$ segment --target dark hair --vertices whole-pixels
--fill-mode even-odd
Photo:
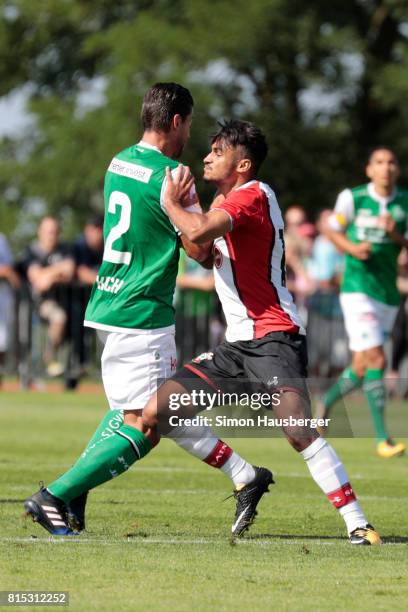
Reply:
[[[148,90],[144,96],[141,114],[143,129],[148,130],[168,132],[170,128],[173,117],[177,114],[181,116],[183,120],[192,112],[194,102],[189,90],[176,83],[171,82],[169,83],[157,83]]]
[[[104,222],[104,217],[102,214],[96,213],[87,218],[86,224],[97,228],[103,228]]]
[[[365,163],[369,164],[370,163],[373,156],[377,151],[385,150],[390,152],[394,157],[398,164],[399,162],[398,158],[395,152],[391,147],[383,145],[378,145],[380,146],[376,146],[371,149],[370,150],[367,157],[367,162]]]
[[[257,173],[268,152],[268,148],[265,137],[261,130],[252,123],[238,120],[229,120],[231,121],[218,122],[219,128],[212,138],[211,145],[220,140],[224,142],[229,146],[234,148],[241,147],[245,150],[245,155],[252,161],[254,168],[254,174]]]

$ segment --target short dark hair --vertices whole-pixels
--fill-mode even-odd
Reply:
[[[86,225],[89,225],[98,228],[103,228],[104,222],[104,217],[102,214],[96,213],[88,217],[86,221]]]
[[[211,145],[220,140],[224,142],[229,146],[234,148],[239,147],[243,148],[248,158],[252,161],[254,168],[254,174],[257,173],[268,152],[268,148],[265,136],[261,130],[254,124],[246,121],[236,120],[231,120],[223,122],[218,122],[219,128],[212,138]]]
[[[373,156],[376,152],[383,150],[389,151],[394,157],[398,164],[399,162],[398,158],[395,152],[391,147],[384,145],[379,145],[370,149],[369,153],[368,154],[366,163],[368,164],[370,163]]]
[[[176,83],[171,82],[169,83],[158,83],[154,85],[148,90],[144,96],[141,114],[143,129],[147,130],[169,132],[173,117],[177,114],[181,116],[183,120],[192,112],[194,101],[188,89]]]

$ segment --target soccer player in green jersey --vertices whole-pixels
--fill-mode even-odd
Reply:
[[[158,83],[145,94],[142,110],[143,136],[141,141],[116,155],[109,165],[105,179],[104,255],[85,315],[85,325],[95,328],[104,345],[102,356],[102,378],[110,408],[78,461],[62,476],[25,501],[26,512],[53,535],[70,535],[74,533],[68,523],[79,530],[84,527],[84,510],[87,491],[125,472],[135,461],[144,457],[158,440],[153,432],[143,433],[136,427],[141,419],[142,409],[159,384],[176,371],[176,351],[174,339],[174,309],[172,304],[178,266],[180,241],[189,255],[202,262],[209,257],[212,244],[196,245],[181,237],[167,214],[163,200],[167,166],[177,173],[179,158],[188,139],[192,120],[193,100],[189,91],[176,83]],[[259,490],[259,500],[272,481],[272,474],[265,468],[255,468],[238,455],[225,443],[218,439],[207,425],[186,426],[168,434],[179,446],[210,465],[220,469],[232,479],[235,489],[242,490],[248,485]],[[193,188],[183,203],[187,211],[202,211]]]
[[[399,165],[395,153],[387,147],[378,147],[371,152],[365,170],[370,183],[351,189],[347,189],[339,194],[330,222],[332,230],[329,236],[337,248],[346,254],[345,268],[340,298],[353,361],[341,375],[338,381],[327,392],[318,406],[318,414],[326,418],[332,406],[351,391],[361,386],[365,393],[375,428],[377,443],[377,455],[386,458],[401,455],[405,450],[405,445],[391,440],[385,424],[384,413],[386,394],[384,382],[384,373],[386,362],[383,345],[386,338],[392,329],[400,299],[396,284],[397,274],[397,258],[402,247],[408,248],[407,232],[408,216],[408,191],[397,187]]]

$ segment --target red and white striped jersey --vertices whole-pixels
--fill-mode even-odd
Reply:
[[[214,241],[214,270],[216,291],[221,301],[227,324],[226,340],[230,342],[257,339],[275,331],[283,331],[306,334],[290,293],[285,285],[284,225],[281,212],[274,192],[267,184],[253,180],[229,193],[225,201],[214,208],[228,212],[232,223],[232,230]]]

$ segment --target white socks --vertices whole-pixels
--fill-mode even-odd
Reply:
[[[254,480],[256,474],[252,465],[247,462],[234,451],[232,453],[228,461],[220,468],[233,482],[235,486],[248,484]]]
[[[318,438],[311,445],[301,452],[307,464],[313,478],[332,503],[339,511],[345,522],[349,533],[359,527],[364,527],[368,523],[350,484],[347,474],[344,467],[333,448],[322,438]]]
[[[242,484],[249,484],[255,477],[255,471],[252,465],[247,462],[230,448],[227,444],[217,438],[209,426],[199,425],[201,426],[178,427],[170,431],[166,436],[192,455],[212,466],[221,470],[232,480],[235,486]]]

